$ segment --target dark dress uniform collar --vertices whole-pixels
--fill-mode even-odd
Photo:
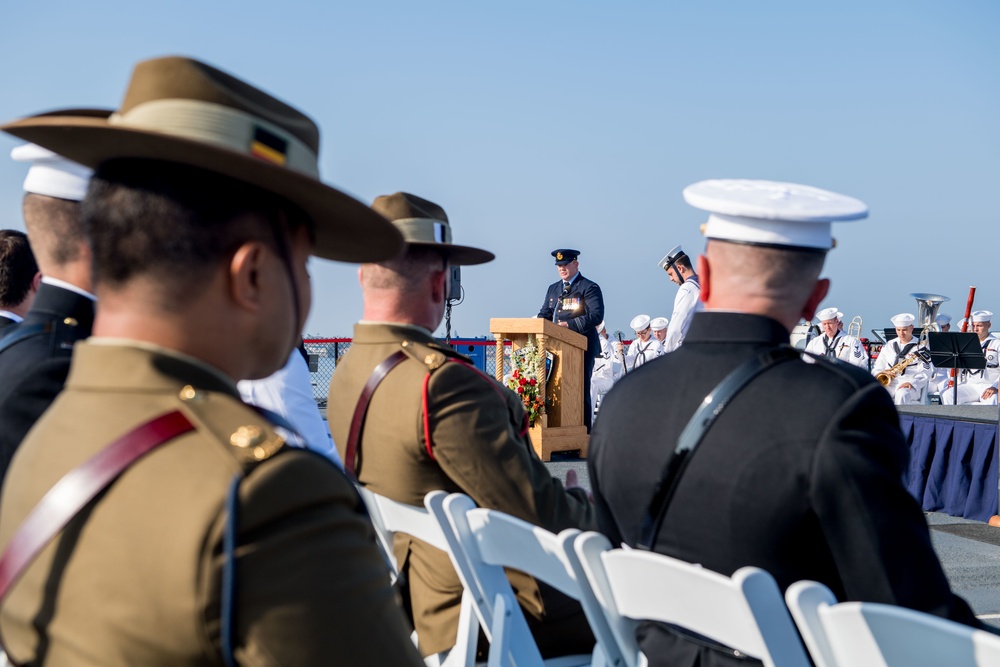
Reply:
[[[71,318],[75,321],[77,326],[88,335],[92,331],[95,312],[95,306],[92,300],[82,295],[55,285],[48,284],[43,282],[40,286],[32,306],[25,319],[31,321],[38,319],[50,320],[54,318],[60,319]]]
[[[700,311],[693,316],[691,325],[683,345],[711,343],[740,343],[766,345],[788,344],[790,332],[779,322],[769,317],[760,315],[723,311]]]

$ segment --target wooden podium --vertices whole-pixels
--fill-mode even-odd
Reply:
[[[496,340],[496,379],[502,383],[504,374],[504,340],[511,340],[513,351],[527,345],[530,337],[534,337],[538,348],[544,359],[546,351],[554,353],[553,370],[547,383],[544,367],[537,369],[536,376],[540,394],[546,397],[546,411],[530,430],[530,436],[535,450],[543,461],[549,461],[553,452],[579,450],[581,459],[586,457],[589,439],[584,421],[584,401],[583,392],[584,354],[588,344],[586,337],[545,319],[537,318],[494,318],[490,320],[490,330]]]

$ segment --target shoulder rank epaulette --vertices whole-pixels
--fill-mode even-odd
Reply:
[[[205,426],[207,432],[213,433],[216,438],[223,439],[230,429],[234,429],[228,437],[228,442],[237,458],[244,464],[257,463],[272,457],[284,447],[286,441],[263,421],[254,424],[253,417],[259,417],[243,404],[227,427],[216,406],[211,405],[209,400],[211,393],[186,384],[179,392],[178,397],[186,406],[187,410]]]
[[[430,343],[417,343],[410,341],[402,341],[401,346],[402,350],[411,358],[425,365],[430,370],[436,370],[446,362],[449,357],[460,356],[453,349]]]

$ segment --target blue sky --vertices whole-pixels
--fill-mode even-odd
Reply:
[[[252,82],[311,114],[323,131],[323,179],[369,202],[377,195],[404,189],[437,202],[449,213],[457,242],[491,249],[498,260],[463,272],[466,300],[453,311],[453,334],[487,335],[490,317],[534,316],[555,273],[549,251],[560,246],[580,249],[581,271],[603,287],[610,330],[624,329],[637,313],[669,316],[676,290],[655,263],[677,243],[695,255],[705,244],[698,231],[705,214],[683,203],[683,187],[705,178],[763,178],[811,184],[857,197],[870,205],[870,219],[834,226],[839,247],[830,254],[825,273],[834,283],[826,304],[864,318],[865,331],[888,326],[891,314],[917,309],[910,292],[935,292],[953,298],[941,311],[961,316],[970,284],[978,287],[976,307],[1000,312],[996,275],[1000,230],[1000,4],[996,0],[844,2],[657,2],[525,1],[203,2],[13,3],[0,28],[0,119],[63,107],[117,107],[135,61],[166,54],[192,55]],[[314,306],[306,330],[324,336],[348,335],[362,308],[355,267],[313,260]],[[3,227],[23,228],[19,205],[24,166],[0,158],[0,214]],[[3,135],[0,153],[19,143]]]

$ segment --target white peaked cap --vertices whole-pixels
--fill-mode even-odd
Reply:
[[[74,201],[82,201],[85,196],[92,170],[62,157],[48,150],[34,144],[26,144],[14,148],[11,152],[12,159],[19,162],[32,162],[23,185],[24,192],[49,196]]]
[[[973,323],[991,322],[993,314],[991,311],[982,310],[978,310],[973,312],[970,317],[970,322]]]
[[[891,321],[895,327],[906,327],[914,324],[915,316],[910,313],[901,313],[891,318]]]
[[[650,317],[645,314],[640,314],[633,318],[630,323],[630,328],[637,332],[644,330],[650,325]]]
[[[658,317],[650,320],[650,326],[652,330],[657,331],[663,330],[667,328],[669,323],[668,319],[665,317]]]
[[[854,198],[805,185],[762,180],[732,179],[717,179],[698,182],[684,189],[683,196],[690,205],[709,212],[710,216],[704,228],[706,238],[755,245],[828,251],[834,246],[831,229],[831,222],[857,220],[868,216],[868,208],[864,203]]]
[[[950,315],[944,314],[938,314],[935,319],[935,323],[941,326],[951,323],[952,319]]]
[[[844,313],[838,311],[836,307],[829,307],[816,313],[816,316],[819,321],[824,321],[836,319],[842,319]]]

